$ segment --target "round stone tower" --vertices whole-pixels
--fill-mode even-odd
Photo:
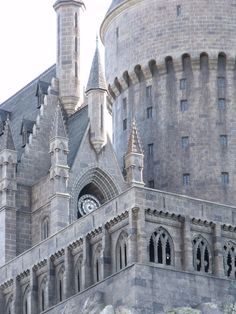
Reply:
[[[236,79],[235,61],[236,41],[236,0],[225,1],[217,0],[113,0],[101,27],[101,37],[106,49],[106,78],[109,85],[109,91],[113,99],[113,141],[120,165],[122,168],[133,118],[136,121],[145,156],[144,165],[144,179],[146,186],[228,204],[233,204],[236,200]]]

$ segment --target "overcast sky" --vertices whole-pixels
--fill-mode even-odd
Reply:
[[[56,0],[17,0],[5,1],[1,0],[0,11],[0,103],[1,103],[19,90],[45,70],[55,63],[56,59],[56,14],[52,6]],[[82,84],[85,85],[87,80],[96,44],[96,34],[99,33],[99,27],[107,9],[112,0],[83,0],[86,5],[86,10],[82,15],[81,48]]]

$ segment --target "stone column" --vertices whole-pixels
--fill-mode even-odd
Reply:
[[[29,307],[31,310],[31,314],[37,314],[38,310],[38,285],[36,273],[33,268],[32,270],[31,268],[30,279],[30,299],[29,297],[30,302]]]
[[[213,258],[213,271],[214,275],[221,277],[224,277],[223,257],[222,246],[221,229],[221,225],[217,224],[214,225],[213,234],[213,251],[214,249]]]
[[[137,224],[139,208],[133,207],[129,212],[129,217],[128,242],[128,264],[130,264],[134,263],[138,261],[138,257],[137,236]]]
[[[75,284],[74,286],[75,281],[73,277],[74,269],[73,258],[71,252],[72,251],[68,248],[65,249],[65,254],[64,259],[65,257],[65,262],[64,283],[64,291],[65,297],[66,299],[73,295],[75,292]]]
[[[46,308],[48,308],[54,305],[55,303],[55,268],[53,263],[51,259],[49,257],[48,264],[47,282],[46,290],[45,307]]]
[[[186,271],[193,271],[193,253],[192,244],[191,225],[191,221],[189,216],[186,216],[184,221],[183,224],[182,234],[183,246],[183,269]]]
[[[91,251],[90,242],[87,236],[86,235],[83,239],[83,253],[82,272],[82,291],[91,285],[91,270],[92,272],[91,265]]]
[[[148,255],[149,257],[148,250],[148,244],[146,231],[145,214],[145,210],[140,208],[136,208],[135,210],[137,211],[137,252],[138,262],[143,263],[145,263],[149,261]]]
[[[21,314],[22,304],[21,300],[22,296],[20,282],[18,277],[14,278],[13,287],[13,295],[12,314]]]
[[[102,268],[101,266],[102,274],[101,273],[102,278],[100,279],[104,279],[107,277],[111,274],[111,241],[109,231],[108,231],[106,226],[104,224],[103,228],[102,245],[102,254],[101,258],[102,262]]]

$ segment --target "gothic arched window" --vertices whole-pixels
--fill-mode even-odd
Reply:
[[[39,304],[40,312],[44,311],[46,308],[46,276],[42,281],[41,286],[40,284],[39,295]]]
[[[236,244],[232,242],[229,242],[224,245],[224,265],[225,275],[228,277],[236,279]]]
[[[94,282],[99,282],[101,279],[101,259],[102,249],[102,245],[100,244],[98,244],[94,252],[93,265],[93,272]]]
[[[83,259],[82,255],[80,255],[77,261],[75,268],[75,283],[76,293],[80,292],[81,290],[81,284],[82,274],[81,276],[82,272],[82,259]]]
[[[158,230],[153,233],[150,239],[149,244],[149,258],[150,262],[167,265],[174,265],[174,249],[173,242],[169,234],[165,229],[161,227]]]
[[[42,221],[41,229],[42,239],[43,240],[49,237],[49,217],[45,217]]]
[[[29,285],[25,290],[25,292],[23,298],[23,314],[29,314],[31,313],[30,308],[30,300]]]
[[[123,231],[122,231],[117,241],[116,252],[116,259],[117,271],[121,270],[122,269],[127,266],[128,262],[127,255],[127,246],[128,240],[127,242],[128,237],[127,233]]]
[[[64,266],[62,266],[58,272],[57,277],[57,296],[58,302],[61,302],[64,298]]]
[[[13,296],[11,295],[7,302],[6,309],[6,314],[12,314],[13,313],[12,309],[13,301]]]
[[[200,235],[199,235],[193,239],[193,261],[194,269],[197,271],[208,273],[212,272],[211,271],[211,253],[209,245],[206,239],[204,238]]]

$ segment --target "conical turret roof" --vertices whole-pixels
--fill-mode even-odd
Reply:
[[[86,93],[87,92],[90,90],[97,90],[95,89],[107,90],[107,88],[104,73],[103,68],[101,62],[100,54],[98,46],[98,38],[97,41],[97,45],[93,60],[92,64],[88,81],[86,89]]]
[[[136,124],[135,119],[132,124],[132,127],[128,143],[128,147],[127,154],[134,153],[143,154],[143,152],[140,141],[138,135],[137,127]]]
[[[67,138],[67,134],[65,129],[65,125],[64,123],[62,114],[61,109],[59,104],[58,104],[56,109],[55,116],[51,132],[50,137],[53,138],[58,137],[62,137]]]
[[[1,150],[7,149],[11,150],[15,150],[15,147],[13,139],[9,122],[9,118],[8,120],[7,118],[6,123],[4,128],[4,132],[1,138]]]

